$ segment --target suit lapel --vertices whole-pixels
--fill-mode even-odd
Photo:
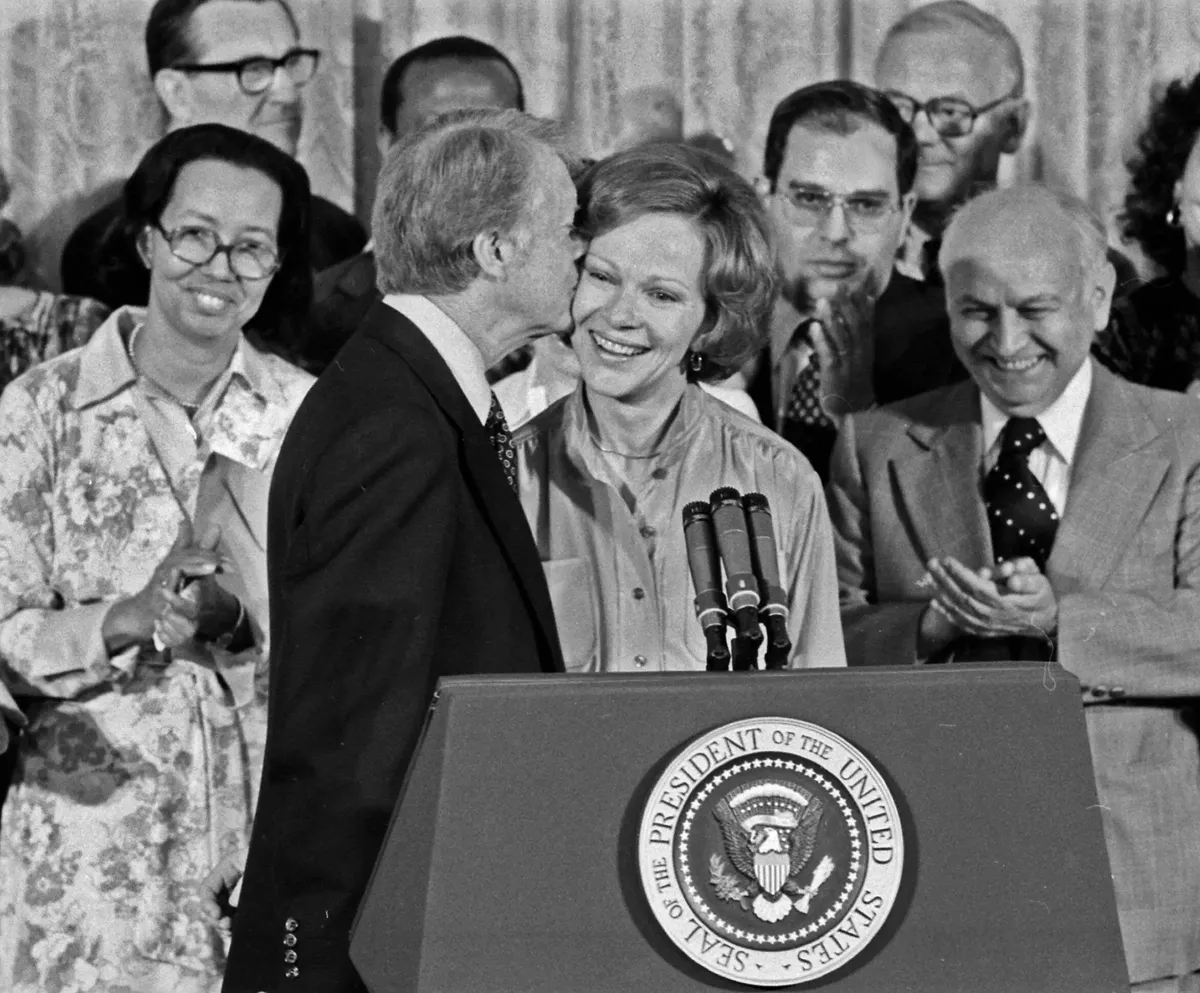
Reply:
[[[1151,444],[1161,432],[1126,384],[1098,365],[1094,367],[1094,382],[1084,413],[1079,442],[1071,470],[1067,504],[1048,565],[1051,576],[1074,577],[1093,589],[1102,586],[1158,491],[1171,462]]]
[[[908,430],[917,450],[911,454],[892,459],[892,472],[923,560],[951,555],[972,569],[991,564],[992,554],[990,536],[979,485],[979,475],[982,462],[982,437],[977,389],[969,382],[951,389],[930,419],[913,423]]]
[[[463,463],[467,480],[477,497],[478,506],[489,524],[523,590],[558,666],[561,671],[560,647],[551,603],[539,557],[519,501],[508,483],[489,437],[447,365],[430,342],[411,321],[381,302],[376,302],[364,322],[363,329],[401,357],[429,390],[435,401],[459,432],[462,442]]]

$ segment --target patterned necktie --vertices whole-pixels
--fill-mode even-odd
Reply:
[[[796,423],[808,426],[835,428],[835,424],[824,411],[820,401],[821,397],[820,365],[817,351],[812,347],[807,365],[797,374],[784,415],[784,422]],[[803,340],[811,344],[811,328],[819,322],[811,320],[803,325]]]
[[[984,482],[984,495],[996,564],[1025,556],[1033,559],[1042,571],[1051,552],[1059,521],[1058,515],[1045,489],[1029,468],[1028,455],[1047,439],[1044,431],[1036,418],[1013,418],[1006,423],[1001,435],[1001,449],[995,466],[988,472]]]
[[[512,437],[503,412],[497,397],[493,391],[491,398],[491,402],[485,425],[491,443],[500,461],[506,478],[513,491],[517,493],[516,466],[515,451],[512,444]]]

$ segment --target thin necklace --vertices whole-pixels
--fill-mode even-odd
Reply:
[[[609,454],[630,460],[648,460],[661,458],[662,452],[658,451],[646,455],[628,453],[606,448],[600,444],[594,433],[588,432],[592,442],[597,449],[605,454]]]
[[[188,415],[189,419],[194,418],[203,401],[189,402],[184,401],[158,381],[145,372],[138,364],[135,355],[135,342],[143,326],[139,324],[135,328],[129,339],[129,354],[130,362],[138,376],[144,379],[160,392],[183,408]]]

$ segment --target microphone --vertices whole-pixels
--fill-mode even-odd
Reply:
[[[765,669],[785,668],[792,648],[787,628],[789,609],[779,576],[777,550],[770,507],[767,498],[758,492],[743,495],[742,503],[750,533],[754,570],[759,582],[761,601],[759,613],[767,632],[767,645],[764,657]]]
[[[737,655],[734,660],[734,669],[756,669],[756,653],[763,636],[757,619],[760,596],[757,581],[753,570],[746,518],[742,508],[740,495],[737,490],[726,487],[715,490],[710,496],[711,512],[719,549],[726,573],[726,594],[729,609],[733,612],[737,634]]]
[[[704,502],[693,502],[684,506],[682,515],[689,568],[696,593],[694,603],[697,617],[707,641],[707,659],[706,668],[710,671],[727,671],[730,663],[730,653],[726,640],[727,607],[721,589],[721,567],[709,507]]]

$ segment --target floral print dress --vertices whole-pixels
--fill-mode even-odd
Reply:
[[[29,723],[18,743],[17,768],[0,825],[0,989],[10,993],[185,993],[218,989],[225,951],[220,936],[201,913],[196,885],[220,857],[247,845],[265,735],[265,509],[269,474],[289,420],[312,377],[241,342],[228,368],[194,416],[195,442],[166,452],[141,380],[129,361],[128,342],[142,315],[128,307],[112,315],[88,345],[34,368],[13,382],[0,397],[0,673],[24,708]],[[204,491],[230,496],[220,538],[257,637],[258,647],[234,656],[212,645],[189,644],[171,653],[136,647],[109,658],[100,630],[113,601],[138,591],[171,547],[182,520],[192,520]],[[219,487],[205,486],[216,466],[226,467]]]

